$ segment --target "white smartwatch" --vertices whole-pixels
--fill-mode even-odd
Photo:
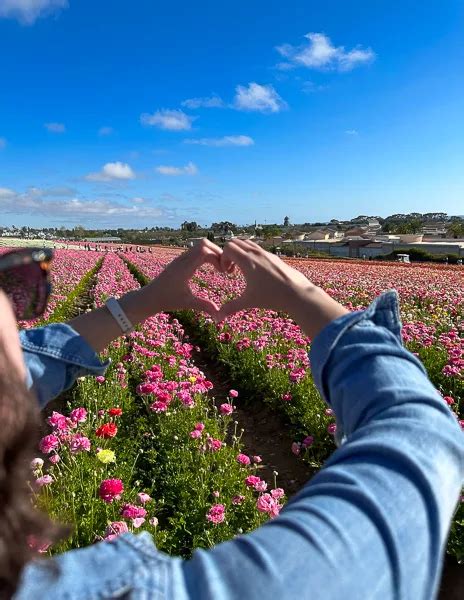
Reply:
[[[118,301],[113,296],[107,299],[105,304],[107,308],[120,327],[123,333],[127,334],[133,331],[134,327],[123,310]]]

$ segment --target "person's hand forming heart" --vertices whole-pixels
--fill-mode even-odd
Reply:
[[[162,311],[172,311],[182,309],[192,309],[206,312],[215,318],[220,308],[210,300],[194,295],[189,286],[190,281],[196,270],[206,263],[211,264],[217,271],[224,272],[233,270],[234,266],[221,263],[222,249],[205,238],[198,244],[172,261],[152,282],[143,289],[145,301],[150,308],[152,313]]]
[[[248,240],[234,239],[226,245],[220,258],[221,270],[230,271],[236,264],[244,274],[247,285],[242,295],[224,304],[214,318],[219,321],[240,310],[257,307],[286,312],[300,325],[307,335],[314,337],[325,325],[348,312],[343,306],[331,298],[320,288],[316,286],[301,273],[288,265],[278,257],[264,250],[256,244]]]

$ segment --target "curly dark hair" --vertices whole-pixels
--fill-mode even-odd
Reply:
[[[12,597],[17,587],[23,567],[32,557],[35,552],[29,547],[30,535],[39,540],[54,541],[63,536],[64,530],[52,523],[48,517],[32,506],[31,491],[28,481],[31,477],[30,463],[36,452],[41,430],[41,422],[37,401],[27,389],[19,374],[9,363],[7,352],[0,352],[0,504],[1,508],[0,519],[0,600],[8,599]]]

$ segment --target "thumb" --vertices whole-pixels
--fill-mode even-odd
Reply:
[[[215,303],[210,300],[196,296],[192,294],[192,295],[188,302],[188,308],[208,313],[215,321],[219,312],[219,308],[216,303]]]
[[[235,313],[250,307],[250,303],[249,302],[246,294],[244,294],[222,305],[214,319],[216,322],[220,322],[229,316]]]

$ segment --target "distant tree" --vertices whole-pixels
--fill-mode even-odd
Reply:
[[[281,229],[278,225],[274,224],[271,224],[263,226],[262,230],[262,234],[265,239],[267,239],[273,237],[280,236],[281,234]]]
[[[184,221],[181,226],[182,231],[193,232],[198,230],[198,225],[195,221],[191,222]]]
[[[459,222],[455,221],[448,227],[447,232],[448,235],[456,239],[459,238],[464,238],[464,222]]]
[[[213,232],[209,231],[207,234],[207,239],[212,242],[214,242],[215,241],[215,237]]]
[[[227,221],[223,221],[221,222],[216,222],[212,223],[211,228],[213,232],[221,234],[235,233],[238,229],[237,225],[231,222]]]
[[[290,223],[289,217],[287,216],[285,216],[283,224],[284,227],[288,227]]]

